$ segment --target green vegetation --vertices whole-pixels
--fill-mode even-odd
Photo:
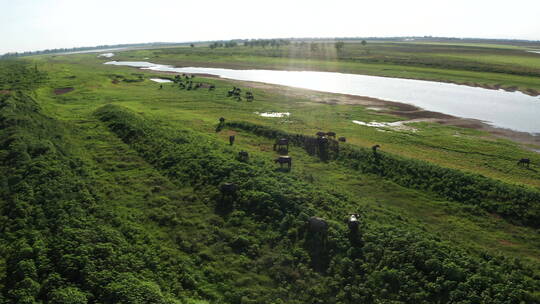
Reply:
[[[476,206],[491,212],[507,217],[517,223],[528,225],[538,228],[540,224],[540,192],[522,187],[509,185],[477,175],[465,174],[459,171],[440,167],[422,161],[407,159],[365,148],[358,148],[348,145],[338,145],[338,141],[330,140],[328,144],[317,143],[316,137],[285,133],[275,129],[244,122],[228,122],[227,126],[242,129],[263,136],[274,139],[287,138],[294,144],[304,147],[309,154],[316,154],[323,160],[334,158],[339,160],[342,164],[359,170],[364,173],[372,173],[393,181],[403,186],[437,193],[446,199]]]
[[[414,124],[417,132],[378,130],[352,124],[351,119],[393,121],[401,118],[377,113],[360,106],[322,104],[289,92],[254,88],[252,103],[226,97],[234,82],[196,76],[192,82],[216,85],[216,89],[181,90],[176,83],[160,85],[147,80],[151,77],[174,78],[170,75],[103,65],[95,54],[30,58],[26,61],[0,61],[0,235],[0,303],[463,303],[540,303],[540,236],[537,231],[539,174],[535,165],[540,159],[510,141],[497,140],[482,132],[427,123]],[[346,143],[328,157],[301,145],[320,129],[348,137]],[[278,154],[271,149],[276,137],[288,136],[295,141],[289,152],[293,159],[292,171],[282,170],[273,161]],[[328,222],[327,232],[312,231],[305,222],[314,215]],[[350,213],[360,213],[361,223],[358,233],[349,230],[346,221]],[[292,116],[285,118],[261,118],[253,112],[288,111]],[[223,196],[219,189],[224,182],[234,182],[238,188],[236,196]],[[514,157],[530,157],[534,165],[529,169],[516,167]],[[377,158],[366,147],[378,142],[384,147]],[[227,125],[216,133],[216,126],[221,115],[226,118]],[[126,57],[157,52],[150,50],[119,54]],[[239,151],[249,151],[249,161],[238,160]],[[229,134],[237,137],[234,145],[228,145]],[[206,47],[185,50],[206,52]],[[57,94],[57,88],[74,88]]]

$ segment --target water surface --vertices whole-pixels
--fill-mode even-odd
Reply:
[[[386,100],[411,104],[429,111],[439,112],[459,117],[477,119],[497,127],[506,128],[529,133],[540,133],[540,96],[534,97],[518,92],[509,92],[502,90],[494,90],[439,82],[350,74],[327,72],[304,71],[258,70],[238,70],[217,68],[177,67],[146,62],[122,62],[112,61],[105,64],[137,67],[150,70],[183,73],[195,73],[216,75],[222,78],[275,84],[327,92],[371,97]]]
[[[158,83],[171,83],[172,81],[168,79],[156,78],[150,78],[150,80]]]

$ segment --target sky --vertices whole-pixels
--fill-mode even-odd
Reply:
[[[175,0],[84,0],[0,0],[0,53],[113,44],[153,42],[176,42],[260,38],[317,37],[365,37],[424,36],[521,39],[540,40],[540,0],[516,0],[512,1],[490,0],[399,0],[395,1],[381,0],[372,1],[358,0],[277,0],[267,1],[223,0],[219,1]]]

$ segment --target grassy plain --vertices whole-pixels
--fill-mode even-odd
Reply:
[[[362,147],[380,144],[384,152],[421,160],[537,190],[540,186],[539,156],[510,141],[496,138],[485,132],[424,122],[410,125],[416,130],[377,129],[353,124],[352,120],[398,121],[403,118],[378,112],[359,105],[317,103],[318,93],[280,88],[250,88],[256,97],[252,103],[227,97],[227,91],[234,85],[247,89],[248,84],[198,76],[193,81],[216,85],[216,89],[181,90],[178,85],[164,84],[162,89],[148,78],[173,75],[102,64],[107,60],[92,54],[70,55],[40,56],[27,59],[48,75],[47,81],[32,93],[46,116],[35,122],[50,128],[49,123],[59,129],[35,132],[36,141],[62,142],[67,148],[63,151],[81,161],[79,165],[66,162],[65,170],[83,169],[80,178],[97,200],[89,209],[67,196],[66,210],[75,207],[83,209],[59,218],[71,220],[76,236],[96,233],[95,239],[84,240],[84,253],[69,239],[63,247],[43,236],[51,252],[64,254],[57,269],[71,284],[90,294],[93,301],[143,303],[148,295],[182,295],[185,303],[225,302],[230,303],[303,303],[316,298],[345,302],[412,301],[414,296],[429,302],[448,302],[452,299],[489,303],[491,298],[473,298],[469,296],[489,289],[490,296],[506,299],[512,296],[530,301],[540,297],[531,286],[537,286],[540,263],[540,236],[536,228],[513,224],[508,220],[469,205],[443,199],[435,193],[401,186],[379,175],[362,173],[334,161],[324,162],[295,146],[288,151],[294,159],[292,171],[286,173],[276,168],[272,140],[246,131],[226,128],[216,133],[218,118],[222,116],[229,121],[245,121],[290,132],[313,135],[317,130],[334,131],[351,145]],[[318,259],[309,250],[310,239],[299,240],[305,217],[314,214],[327,219],[331,227],[328,241],[330,265],[327,272],[318,270],[307,261]],[[30,223],[44,225],[43,215],[56,212],[36,212],[15,198],[13,205],[23,207],[13,215],[2,201],[0,209],[13,226],[22,225],[18,218],[36,217],[26,225],[29,241],[39,235],[67,235],[64,230],[49,232]],[[32,281],[27,278],[12,286],[6,274],[19,273],[11,267],[13,257],[20,256],[13,241],[1,239],[0,290],[25,291]],[[235,211],[225,215],[218,210],[219,194],[216,185],[222,181],[201,182],[223,177],[240,179],[244,187]],[[353,212],[362,212],[366,245],[361,248],[350,244],[344,219]],[[117,58],[171,62],[184,54],[162,58],[158,49],[118,53]],[[55,289],[54,280],[29,273],[33,280],[44,282],[42,290]],[[288,118],[263,118],[254,112],[291,112]],[[234,157],[241,149],[250,152],[249,164],[239,163]],[[530,157],[534,165],[528,169],[516,166],[515,158]],[[79,215],[93,219],[89,229],[80,234]],[[20,195],[29,199],[40,193],[24,183]],[[23,170],[21,174],[35,174],[49,159],[37,157],[36,170]],[[21,118],[2,121],[9,127],[25,127]],[[239,57],[237,62],[273,61],[264,57]],[[39,273],[50,271],[51,266],[36,257]],[[207,55],[186,55],[203,61],[212,63]],[[48,150],[28,142],[28,151]],[[73,256],[86,258],[85,262],[69,264]],[[47,172],[47,178],[61,175],[62,170]],[[74,88],[61,95],[54,92],[58,88]],[[236,135],[235,145],[228,146],[229,135]],[[69,277],[80,265],[85,272]],[[19,293],[6,295],[5,301],[18,297]],[[415,286],[422,286],[424,294],[412,294],[420,289]],[[37,299],[51,296],[35,293]],[[171,299],[160,303],[181,303]],[[218,175],[229,170],[232,176]],[[10,177],[6,184],[18,181]],[[4,158],[16,153],[0,154]],[[219,55],[215,62],[224,62]],[[51,182],[48,186],[63,185]]]
[[[540,174],[535,164],[529,169],[516,166],[515,158],[530,157],[533,163],[540,163],[540,157],[511,141],[495,138],[485,132],[424,122],[411,125],[418,131],[383,130],[352,124],[351,120],[398,121],[399,117],[384,115],[360,106],[323,104],[287,94],[285,90],[272,91],[254,88],[255,101],[251,103],[245,101],[237,102],[225,94],[234,84],[220,79],[196,77],[194,80],[217,85],[215,92],[202,89],[191,91],[181,90],[175,85],[166,83],[161,91],[158,84],[147,79],[154,77],[170,77],[170,75],[124,67],[101,65],[105,61],[92,54],[36,58],[40,67],[50,72],[49,86],[39,89],[37,93],[42,105],[51,115],[78,126],[88,126],[97,124],[92,112],[105,104],[118,104],[156,120],[162,121],[174,128],[175,125],[205,132],[226,143],[229,134],[237,134],[236,145],[270,162],[275,155],[271,148],[272,141],[237,130],[225,130],[219,133],[214,132],[218,117],[223,116],[230,120],[251,122],[295,133],[312,134],[320,130],[332,130],[345,137],[350,144],[361,146],[381,145],[384,151],[498,179],[510,183],[521,184],[536,188],[540,187]],[[322,188],[331,189],[357,197],[358,207],[369,207],[392,218],[401,214],[420,227],[439,234],[446,239],[472,249],[480,249],[537,259],[540,252],[539,240],[534,230],[509,224],[498,218],[471,214],[452,203],[442,201],[435,196],[404,188],[378,177],[361,174],[332,163],[322,163],[294,147],[291,153],[295,158],[294,175],[309,180]],[[290,118],[263,118],[253,112],[291,112]],[[112,83],[117,75],[129,79],[137,79],[141,75],[145,81]],[[62,95],[55,95],[52,88],[73,87],[75,91]],[[82,132],[81,141],[86,137]]]

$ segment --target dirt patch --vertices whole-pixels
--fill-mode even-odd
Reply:
[[[527,88],[529,89],[526,89],[522,92],[528,95],[533,96],[533,97],[538,96],[540,95],[540,91],[533,89]]]
[[[60,95],[68,93],[74,90],[74,88],[72,87],[68,87],[64,88],[58,88],[54,89],[54,94],[56,95]]]
[[[507,240],[500,240],[497,242],[501,245],[506,246],[515,246],[516,244]]]
[[[0,95],[8,95],[12,92],[11,91],[7,90],[0,90]]]
[[[405,117],[411,119],[449,119],[455,118],[455,117],[443,113],[423,110],[416,110],[404,111],[400,110],[402,111],[384,111],[384,112],[396,115]]]
[[[120,81],[117,79],[113,79],[115,80],[112,80],[113,85],[114,84],[118,84]]]

